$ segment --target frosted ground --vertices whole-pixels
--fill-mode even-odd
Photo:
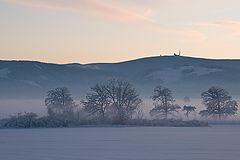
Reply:
[[[131,127],[87,128],[73,128],[51,129],[6,129],[0,130],[0,159],[3,160],[239,160],[240,156],[240,140],[239,136],[240,130],[240,126],[212,126],[214,127],[192,128],[151,127]]]

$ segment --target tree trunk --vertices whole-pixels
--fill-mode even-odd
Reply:
[[[167,121],[168,117],[168,109],[166,97],[165,98],[165,103],[164,101],[165,105],[165,118]]]
[[[221,114],[220,112],[218,116],[219,120],[221,120]]]
[[[218,108],[218,119],[221,120],[221,110],[220,103],[219,100],[217,104]]]
[[[102,121],[105,121],[105,113],[106,112],[102,111]]]
[[[165,107],[165,119],[168,119],[168,109],[166,104]]]

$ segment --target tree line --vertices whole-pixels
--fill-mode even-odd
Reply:
[[[83,100],[78,104],[74,101],[73,97],[69,89],[65,87],[61,88],[56,88],[48,91],[45,100],[45,105],[47,109],[48,116],[38,118],[38,116],[34,113],[19,114],[11,117],[6,121],[5,126],[8,127],[12,127],[17,126],[22,128],[41,127],[64,127],[69,126],[69,124],[75,125],[84,124],[126,124],[136,122],[141,120],[142,123],[150,123],[144,116],[144,112],[142,107],[143,101],[134,87],[127,81],[116,79],[112,79],[102,84],[99,83],[90,88],[90,92],[88,92]],[[186,105],[182,107],[176,103],[173,93],[170,89],[162,86],[156,86],[151,97],[153,103],[153,107],[149,113],[152,119],[151,123],[161,123],[155,120],[164,120],[169,123],[169,120],[176,122],[176,115],[182,111],[190,122],[190,115],[195,112],[197,108],[191,105]],[[237,101],[232,99],[232,98],[226,90],[220,87],[212,87],[201,94],[201,96],[205,109],[200,111],[199,114],[203,117],[209,117],[221,120],[224,118],[237,114],[238,109],[238,105]],[[185,101],[189,101],[187,97]]]

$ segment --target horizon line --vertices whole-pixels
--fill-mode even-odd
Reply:
[[[71,64],[87,65],[94,64],[114,64],[128,62],[137,60],[150,58],[165,57],[180,57],[191,58],[198,59],[215,60],[240,60],[240,56],[239,58],[226,58],[208,57],[201,57],[186,55],[178,55],[175,53],[171,54],[161,54],[157,55],[143,56],[130,59],[122,60],[111,61],[107,62],[109,61],[89,62],[85,63],[77,62],[69,62],[65,63],[50,61],[46,61],[34,59],[0,59],[0,61],[7,61],[12,62],[10,61],[21,62],[38,62],[48,64],[68,65]]]

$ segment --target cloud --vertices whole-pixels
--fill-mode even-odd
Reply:
[[[147,28],[151,32],[172,37],[181,37],[181,39],[193,41],[197,41],[197,42],[205,40],[206,36],[202,33],[198,31],[186,28],[178,27],[164,27],[162,23],[158,22],[151,18],[156,11],[151,8],[145,6],[147,1],[142,2],[142,5],[138,5],[139,1],[134,1],[136,2],[131,1],[131,3],[127,0],[115,1],[117,0],[6,0],[4,1],[13,5],[23,6],[27,7],[32,8],[46,9],[52,11],[59,11],[76,13],[77,14],[91,16],[110,21],[123,22],[127,23],[138,22],[142,22],[144,23],[143,27]],[[157,1],[151,1],[151,3],[157,4],[161,2]],[[163,0],[160,4],[162,5]]]
[[[79,13],[83,13],[102,18],[109,20],[119,21],[123,22],[142,21],[150,21],[148,22],[154,21],[149,18],[149,17],[152,12],[150,8],[144,10],[138,11],[140,10],[135,10],[128,6],[123,3],[118,2],[110,0],[101,1],[99,0],[45,0],[6,0],[4,1],[13,4],[28,7],[46,9],[52,10],[63,11],[69,11]]]
[[[232,33],[236,36],[240,36],[240,21],[234,20],[224,20],[220,21],[210,22],[197,24],[198,26],[207,27],[213,27],[223,29],[230,30],[228,31],[234,32]]]
[[[149,29],[152,31],[160,34],[167,37],[172,37],[175,39],[180,39],[181,41],[190,42],[202,42],[206,40],[207,38],[206,34],[205,34],[197,29],[187,26],[181,26],[169,27],[163,26],[159,23],[155,22],[156,23],[149,23],[148,28]]]
[[[191,41],[191,40],[200,41],[198,42],[203,41],[207,39],[207,36],[201,32],[196,30],[183,30],[185,31],[181,31],[180,34],[187,39]]]

